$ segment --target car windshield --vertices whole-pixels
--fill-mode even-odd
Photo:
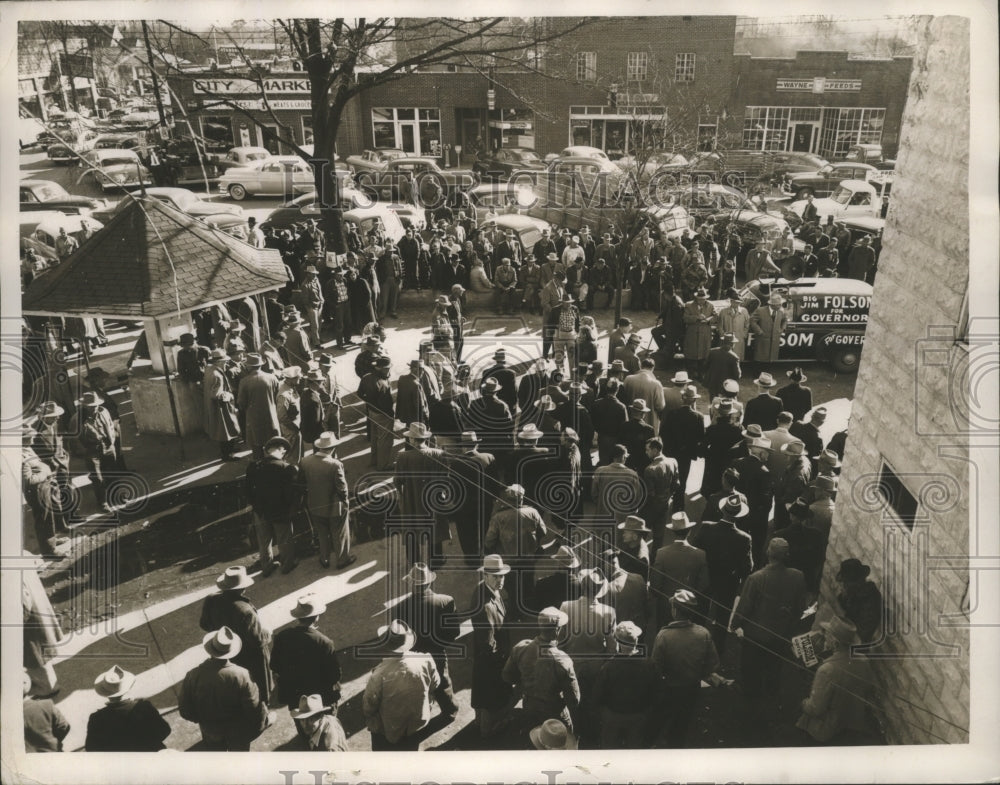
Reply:
[[[828,164],[818,170],[820,174],[826,174],[834,172],[834,166]]]
[[[523,161],[532,162],[540,160],[539,156],[533,151],[522,151],[519,155],[520,160]]]
[[[164,201],[172,201],[177,207],[183,211],[197,204],[200,200],[198,196],[192,192],[181,191],[165,197],[157,197]]]
[[[809,154],[802,157],[804,162],[815,166],[818,168],[825,166],[827,163],[824,159],[818,156]]]
[[[36,197],[39,201],[51,201],[69,197],[70,195],[62,186],[56,183],[52,183],[34,187],[33,192]]]
[[[830,199],[844,206],[848,204],[852,194],[851,190],[843,186],[838,186],[831,196]]]

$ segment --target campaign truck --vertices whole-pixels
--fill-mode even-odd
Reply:
[[[749,281],[740,291],[741,301],[750,313],[766,304],[772,292],[779,292],[785,299],[784,307],[788,318],[788,326],[781,339],[778,361],[800,363],[810,361],[828,362],[839,373],[852,374],[857,372],[867,324],[873,288],[870,284],[853,279],[841,278],[800,278],[793,280],[778,278]],[[716,313],[729,306],[727,301],[715,301]]]

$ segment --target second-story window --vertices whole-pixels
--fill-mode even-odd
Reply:
[[[596,78],[596,52],[579,52],[576,56],[576,78],[580,81],[594,81]]]
[[[695,63],[696,57],[695,53],[677,53],[675,60],[675,81],[680,82],[690,82],[694,81],[695,75]]]
[[[627,59],[627,77],[629,81],[643,81],[647,80],[648,62],[647,52],[629,52]]]

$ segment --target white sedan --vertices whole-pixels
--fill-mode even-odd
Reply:
[[[249,195],[284,195],[290,193],[307,191],[315,188],[313,171],[307,162],[296,156],[273,156],[242,167],[235,167],[226,171],[220,176],[219,183],[220,190],[236,201],[242,201]]]

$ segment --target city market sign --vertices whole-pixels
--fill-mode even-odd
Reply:
[[[224,95],[258,95],[262,92],[261,87],[263,83],[263,94],[310,94],[310,84],[308,78],[284,77],[272,77],[263,79],[259,82],[250,79],[230,78],[196,79],[193,83],[193,90],[195,94],[215,96]]]
[[[859,92],[862,87],[862,80],[846,79],[829,79],[825,77],[816,77],[807,79],[776,79],[776,89],[780,91],[793,91],[818,93],[831,92]]]

